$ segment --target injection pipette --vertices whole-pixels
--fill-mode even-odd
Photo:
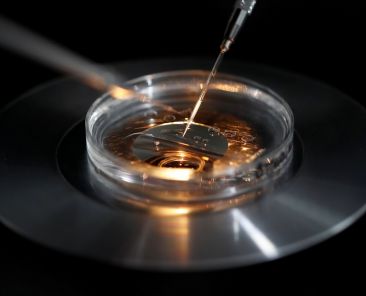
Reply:
[[[220,47],[220,52],[209,75],[198,99],[196,103],[183,133],[183,137],[184,137],[193,121],[199,109],[208,90],[209,85],[211,81],[215,76],[219,66],[221,63],[225,53],[229,50],[232,44],[236,38],[248,15],[250,15],[255,5],[256,0],[237,0],[234,5],[234,9],[230,18],[225,32],[223,41]]]

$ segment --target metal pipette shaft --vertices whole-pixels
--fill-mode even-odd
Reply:
[[[225,53],[229,50],[231,45],[234,41],[245,21],[247,16],[251,13],[257,0],[237,0],[235,3],[233,12],[230,18],[225,32],[223,41],[220,48],[221,50],[209,75],[198,99],[196,103],[183,133],[183,137],[184,137],[193,121],[201,105],[208,90],[210,84],[212,80],[215,76],[217,72],[219,66],[223,58]]]
[[[217,58],[213,67],[207,79],[205,84],[202,89],[201,93],[198,100],[197,101],[191,114],[184,131],[183,136],[184,137],[189,128],[193,121],[199,109],[208,90],[208,88],[212,79],[213,79],[216,74],[218,68],[221,63],[222,60],[225,52],[221,51]]]

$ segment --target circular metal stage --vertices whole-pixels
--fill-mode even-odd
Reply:
[[[242,266],[275,259],[305,249],[334,235],[353,223],[366,210],[365,159],[366,147],[366,111],[348,97],[333,88],[305,77],[266,67],[238,62],[224,61],[221,71],[251,79],[269,87],[285,99],[294,113],[296,134],[294,157],[294,175],[283,184],[270,193],[250,201],[238,207],[220,211],[170,217],[161,217],[128,208],[115,208],[101,202],[91,183],[85,147],[84,118],[88,109],[99,94],[70,79],[63,79],[46,84],[31,91],[5,108],[0,117],[0,132],[2,139],[0,147],[0,219],[10,228],[31,240],[61,251],[119,265],[143,269],[186,270],[203,270]],[[188,59],[163,59],[159,60],[127,62],[119,65],[118,69],[129,78],[163,71],[189,69],[209,69],[211,61]]]

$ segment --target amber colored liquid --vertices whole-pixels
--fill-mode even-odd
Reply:
[[[199,145],[203,146],[210,140],[209,137],[219,133],[225,137],[227,141],[227,150],[223,156],[218,157],[197,149],[182,151],[177,145],[177,149],[166,150],[161,140],[156,140],[151,142],[151,152],[155,153],[154,157],[143,161],[136,156],[133,152],[134,141],[143,132],[159,125],[174,122],[182,122],[181,134],[186,126],[185,120],[189,117],[191,110],[189,109],[174,112],[160,109],[151,109],[124,122],[121,126],[117,127],[107,134],[104,140],[104,144],[108,151],[116,156],[132,163],[139,162],[144,162],[157,167],[184,168],[190,168],[195,170],[206,171],[212,169],[213,165],[222,167],[233,166],[237,166],[241,164],[250,162],[260,155],[264,150],[262,146],[260,138],[253,126],[246,122],[230,114],[221,114],[217,112],[204,111],[200,112],[199,122],[208,126],[208,139],[193,136],[194,141]]]

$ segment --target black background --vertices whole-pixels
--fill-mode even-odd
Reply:
[[[120,294],[134,295],[131,289],[138,293],[158,291],[162,294],[193,293],[210,294],[214,292],[237,291],[244,294],[249,288],[269,292],[291,292],[298,294],[317,295],[321,285],[322,291],[339,290],[342,286],[349,293],[354,289],[363,289],[362,275],[366,261],[364,252],[366,245],[363,239],[366,227],[366,218],[362,218],[349,229],[324,243],[305,251],[274,262],[251,267],[218,272],[185,274],[167,274],[130,271],[60,254],[29,242],[0,225],[0,295],[94,295],[111,292],[115,289]],[[45,4],[14,2],[10,5],[1,4],[0,13],[97,62],[103,63],[164,57],[197,56],[215,58],[233,2],[228,0],[144,1],[121,0],[117,2],[102,1],[95,4],[85,3],[50,1]],[[346,93],[365,106],[366,100],[364,93],[365,15],[366,4],[362,1],[321,0],[317,1],[293,0],[259,0],[255,10],[226,58],[235,59],[270,65],[302,74],[327,83]],[[58,76],[59,73],[0,49],[1,81],[0,107],[30,88]]]

